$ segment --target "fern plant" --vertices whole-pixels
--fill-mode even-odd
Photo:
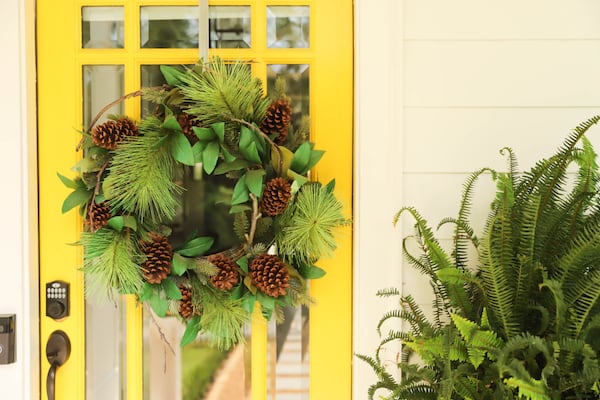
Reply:
[[[600,177],[594,149],[584,134],[600,120],[599,115],[577,126],[552,156],[538,161],[529,172],[519,173],[515,155],[509,147],[502,150],[508,159],[508,172],[498,172],[485,168],[473,173],[466,181],[457,218],[445,218],[439,225],[454,224],[453,247],[449,252],[441,246],[431,227],[415,208],[405,206],[395,215],[395,224],[404,213],[415,219],[415,234],[403,239],[402,246],[406,260],[418,271],[429,278],[434,297],[434,315],[428,318],[410,295],[400,297],[400,307],[385,314],[377,327],[382,339],[375,355],[357,355],[374,369],[379,379],[369,389],[369,398],[394,399],[597,399],[600,395],[600,266]],[[469,217],[475,183],[483,174],[490,175],[496,184],[496,193],[481,236],[475,234]],[[381,353],[390,342],[401,342],[401,353],[394,365],[400,373],[397,380]],[[409,328],[404,331],[381,332],[387,321],[399,319]],[[377,293],[381,296],[400,296],[399,290],[387,289]],[[419,253],[411,252],[410,241],[417,241]]]

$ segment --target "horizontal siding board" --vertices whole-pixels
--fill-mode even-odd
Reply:
[[[600,41],[586,41],[462,42],[435,42],[405,42],[404,105],[411,107],[600,107],[600,91],[596,89],[600,83]]]
[[[406,108],[404,112],[404,133],[403,170],[408,173],[469,173],[486,166],[498,170],[506,170],[506,157],[500,154],[499,150],[505,147],[513,148],[521,169],[529,169],[540,159],[551,155],[578,124],[596,114],[600,113],[600,109],[576,108]],[[589,132],[589,137],[600,152],[600,127],[594,127]]]
[[[424,39],[518,39],[600,39],[600,25],[597,20],[600,13],[600,0],[505,0],[501,1],[479,0],[405,0],[405,36],[407,40]]]

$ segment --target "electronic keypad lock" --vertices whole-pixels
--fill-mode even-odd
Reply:
[[[7,315],[0,315],[0,364],[9,364],[15,362],[15,314],[9,314]]]
[[[66,282],[57,280],[46,284],[46,316],[47,316],[56,320],[69,316],[69,284]]]

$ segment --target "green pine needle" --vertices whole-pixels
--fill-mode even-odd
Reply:
[[[116,151],[110,167],[110,172],[104,182],[104,192],[112,207],[136,214],[142,222],[149,220],[153,222],[173,219],[176,214],[178,203],[177,196],[182,190],[175,182],[177,163],[172,157],[168,146],[160,142],[161,137],[148,135],[134,138],[120,145]],[[139,128],[142,132],[144,124]]]
[[[304,263],[309,264],[324,256],[331,256],[336,248],[334,232],[337,228],[346,224],[347,222],[342,213],[342,204],[327,188],[315,183],[310,183],[303,186],[291,207],[288,207],[281,220],[283,226],[277,237],[278,249],[281,255],[295,258]]]
[[[265,115],[271,100],[265,97],[261,81],[252,75],[249,65],[242,63],[227,64],[219,58],[214,57],[199,73],[199,69],[189,70],[188,74],[184,76],[185,85],[181,87],[183,94],[193,105],[186,111],[192,114],[199,115],[204,123],[209,124],[220,122],[225,118],[230,120],[239,119],[251,122],[260,123]]]
[[[141,256],[137,247],[135,238],[126,230],[119,232],[109,229],[102,229],[93,234],[88,232],[82,233],[81,243],[84,247],[84,262],[82,270],[87,274],[89,285],[86,285],[86,293],[91,294],[107,295],[112,298],[115,294],[131,294],[138,293],[142,286],[143,282],[141,269],[136,262]]]
[[[226,293],[218,291],[208,286],[203,286],[200,293],[203,310],[201,320],[202,329],[206,332],[210,334],[209,339],[212,346],[225,350],[245,341],[243,329],[244,323],[248,321],[248,314],[242,306],[241,300],[231,300]],[[195,286],[193,290],[198,290]]]

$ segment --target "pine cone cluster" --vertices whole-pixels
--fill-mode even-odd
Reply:
[[[194,132],[193,129],[194,126],[198,127],[200,124],[197,118],[189,114],[183,112],[177,116],[177,120],[179,124],[182,129],[183,134],[189,139],[192,144],[196,143],[198,140],[198,138]]]
[[[172,247],[166,237],[158,234],[152,234],[150,238],[152,240],[142,242],[141,248],[147,259],[142,263],[141,267],[145,278],[150,284],[159,284],[165,279],[166,279],[171,270],[172,260],[173,254]]]
[[[238,284],[239,280],[239,274],[235,262],[230,258],[222,254],[215,254],[208,256],[207,260],[213,264],[218,268],[218,273],[210,278],[210,281],[214,287],[224,291],[230,290]]]
[[[136,124],[130,118],[125,117],[117,120],[108,120],[101,124],[94,127],[91,133],[92,140],[95,145],[110,150],[115,150],[117,146],[124,138],[132,136],[139,136],[139,130]]]
[[[288,129],[291,119],[292,110],[288,100],[281,98],[272,102],[268,108],[264,119],[260,127],[261,131],[270,135],[277,133],[278,135],[275,139],[276,144],[282,144],[286,141],[288,133]]]
[[[252,259],[249,269],[249,275],[254,285],[263,292],[269,296],[276,298],[280,296],[284,296],[290,285],[289,282],[290,276],[285,264],[277,255],[261,254]]]
[[[260,204],[260,208],[262,213],[269,216],[275,216],[283,213],[291,197],[291,186],[288,181],[281,177],[276,177],[267,182],[264,189]]]
[[[102,228],[107,225],[108,220],[112,217],[110,208],[106,202],[99,203],[94,203],[89,205],[88,210],[86,221],[91,225],[92,231],[96,231]]]
[[[199,314],[195,309],[192,302],[192,288],[186,285],[179,286],[182,297],[179,301],[178,311],[182,318],[186,319],[190,319],[195,315]]]

